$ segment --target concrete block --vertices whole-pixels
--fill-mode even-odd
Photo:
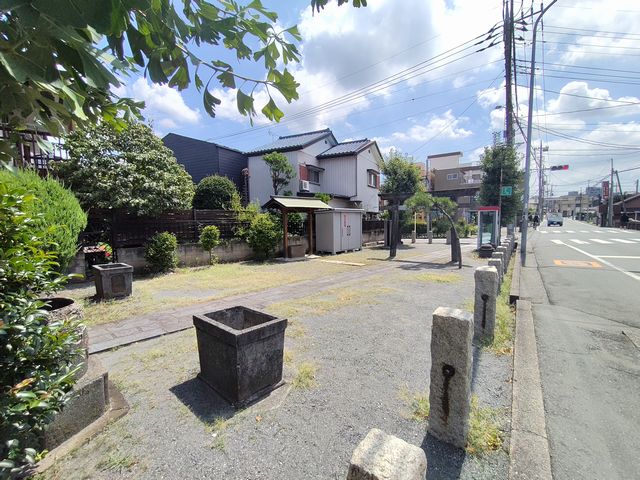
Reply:
[[[108,409],[108,372],[100,362],[94,357],[89,357],[89,367],[85,375],[74,385],[71,398],[62,410],[47,427],[44,433],[43,444],[44,448],[51,450],[95,421]]]
[[[498,258],[493,258],[488,261],[488,266],[496,268],[498,275],[498,279],[497,292],[499,293],[500,288],[502,284],[504,277],[502,260]]]
[[[477,268],[474,273],[475,283],[474,322],[474,338],[485,338],[492,340],[494,335],[496,314],[496,303],[498,291],[498,272],[495,266],[482,266]]]
[[[433,314],[431,346],[430,404],[429,432],[436,438],[461,448],[465,447],[469,425],[468,421],[470,409],[472,368],[473,315],[458,309],[438,307]]]
[[[500,252],[496,251],[492,254],[491,258],[494,259],[500,259],[502,262],[502,273],[506,272],[505,271],[506,260],[504,252]]]
[[[95,283],[97,298],[102,299],[108,299],[127,296],[130,296],[132,292],[132,284],[133,266],[123,263],[112,263],[108,264],[93,265]]]
[[[424,451],[420,448],[410,444],[394,436],[389,435],[378,429],[374,428],[367,435],[354,451],[347,476],[347,480],[424,480],[427,468],[427,460]]]

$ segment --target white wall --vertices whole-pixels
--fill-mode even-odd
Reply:
[[[435,158],[427,157],[428,167],[431,170],[435,169],[437,170],[453,168],[457,168],[459,166],[461,155],[455,154],[444,156]]]
[[[367,170],[372,170],[379,171],[378,167],[378,163],[379,156],[376,148],[371,147],[357,154],[357,196],[353,200],[362,201],[362,208],[367,212],[379,212],[379,188],[370,187],[368,184],[368,174]]]
[[[352,156],[346,157],[338,157],[323,159],[321,161],[321,166],[325,169],[322,175],[322,187],[324,192],[342,196],[352,197],[357,194],[356,178],[356,158]]]

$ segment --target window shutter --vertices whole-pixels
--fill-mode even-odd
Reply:
[[[305,165],[300,164],[299,167],[299,176],[300,180],[309,180],[308,171],[307,166]]]

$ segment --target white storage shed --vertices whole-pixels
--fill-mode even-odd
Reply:
[[[330,210],[320,210],[315,212],[316,224],[316,251],[335,254],[339,252],[358,250],[362,249],[362,217],[365,210],[355,209],[351,209],[335,208]]]

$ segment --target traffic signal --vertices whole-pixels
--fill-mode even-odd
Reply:
[[[556,165],[550,167],[550,170],[567,170],[569,169],[569,165]]]

